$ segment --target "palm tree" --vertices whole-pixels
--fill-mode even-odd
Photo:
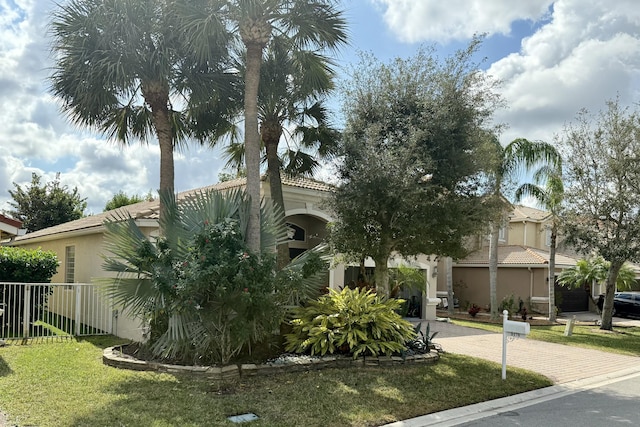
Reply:
[[[564,197],[564,187],[562,177],[562,164],[559,154],[555,165],[544,165],[537,170],[533,176],[533,183],[526,183],[522,185],[516,190],[515,197],[516,201],[521,201],[525,197],[534,197],[542,208],[549,211],[551,220],[550,231],[550,244],[549,267],[548,283],[549,289],[549,320],[554,323],[556,319],[555,292],[555,265],[558,229],[561,219],[561,213]]]
[[[581,259],[577,261],[576,266],[562,271],[558,278],[558,282],[560,285],[572,288],[576,288],[586,284],[592,285],[602,283],[606,281],[610,264],[601,257],[595,257],[587,259]],[[635,272],[629,264],[623,264],[618,274],[616,281],[616,290],[629,290],[635,282]],[[597,303],[590,294],[593,303],[597,305]]]
[[[228,28],[232,28],[232,33],[244,48],[245,63],[244,84],[244,122],[245,156],[247,179],[247,191],[251,201],[251,215],[249,221],[248,240],[250,248],[257,250],[260,246],[259,222],[260,202],[260,157],[261,147],[258,126],[258,98],[261,72],[264,50],[275,35],[287,38],[291,51],[335,49],[346,41],[346,22],[333,0],[182,0],[182,9],[188,12],[183,29],[189,34],[198,51],[204,51],[214,34],[207,33],[206,29],[225,32]],[[212,25],[213,21],[225,23]]]
[[[212,49],[207,63],[197,60],[189,44],[177,34],[172,11],[168,9],[169,2],[161,0],[71,0],[59,6],[52,19],[53,49],[56,61],[51,78],[52,91],[62,102],[62,109],[76,124],[93,128],[126,145],[134,138],[145,142],[153,133],[157,137],[160,150],[160,191],[174,192],[174,168],[173,151],[191,135],[190,126],[195,118],[187,112],[196,103],[200,106],[211,106],[212,102],[190,96],[201,92],[190,87],[210,87],[216,78],[223,75],[223,65],[220,61],[221,48]],[[174,101],[186,108],[180,110],[174,109]]]
[[[319,165],[318,158],[328,158],[335,154],[339,133],[329,125],[328,113],[323,103],[323,96],[333,88],[331,62],[328,58],[313,52],[304,50],[292,51],[284,38],[274,37],[268,46],[261,70],[261,80],[258,99],[258,118],[260,125],[260,136],[265,153],[271,198],[276,208],[284,220],[285,209],[282,188],[281,169],[289,176],[312,175]],[[231,168],[237,169],[243,163],[245,152],[244,143],[230,143],[225,150],[230,161],[226,164]],[[289,261],[288,246],[286,241],[278,245],[278,268],[283,267]],[[286,150],[280,154],[280,146],[284,134],[287,145]],[[239,64],[240,71],[244,71],[243,64]]]
[[[518,177],[523,171],[540,164],[557,165],[561,159],[556,149],[550,144],[540,141],[532,141],[522,138],[516,139],[505,147],[501,146],[497,138],[493,137],[492,142],[494,149],[494,164],[492,170],[492,181],[490,199],[497,207],[495,216],[490,221],[489,273],[491,317],[496,320],[499,316],[497,298],[497,275],[499,231],[504,221],[507,210],[507,204],[502,194],[503,188]]]

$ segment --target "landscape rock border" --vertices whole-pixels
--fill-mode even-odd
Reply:
[[[245,377],[277,374],[331,368],[344,368],[355,367],[359,368],[392,366],[406,364],[432,364],[439,360],[439,353],[435,351],[425,354],[419,354],[402,357],[393,356],[361,357],[354,359],[350,357],[338,356],[327,356],[311,359],[303,359],[298,361],[258,364],[248,364],[228,365],[223,367],[174,365],[140,360],[122,351],[122,345],[106,348],[103,352],[103,363],[111,367],[140,371],[153,371],[162,373],[181,374],[188,374],[207,378],[216,381],[225,381]]]

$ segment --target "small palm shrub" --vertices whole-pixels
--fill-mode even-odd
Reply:
[[[405,343],[415,338],[414,329],[410,323],[402,319],[396,311],[400,306],[402,300],[392,299],[384,299],[368,290],[344,288],[341,292],[333,290],[305,306],[293,309],[292,333],[286,335],[286,350],[301,353],[309,352],[313,355],[322,355],[338,353],[351,355],[355,358],[361,355],[376,355],[399,353],[405,350]]]
[[[318,295],[320,288],[316,274],[326,268],[318,253],[310,251],[297,258],[280,271],[276,272],[273,248],[278,240],[287,238],[282,221],[276,221],[276,215],[265,206],[261,215],[261,241],[264,246],[259,254],[249,251],[246,242],[248,199],[242,191],[223,193],[208,191],[178,202],[172,194],[162,194],[165,208],[161,217],[163,236],[150,240],[131,217],[117,216],[106,222],[106,248],[111,254],[104,257],[104,269],[117,275],[97,280],[107,286],[107,291],[122,308],[146,321],[150,328],[150,336],[146,345],[154,357],[179,362],[205,364],[227,364],[242,350],[249,350],[253,344],[269,338],[283,320],[287,307]]]

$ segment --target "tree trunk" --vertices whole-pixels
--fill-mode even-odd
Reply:
[[[279,123],[271,123],[263,122],[261,126],[261,137],[266,150],[267,166],[271,198],[277,212],[281,213],[278,220],[285,221],[286,214],[283,195],[281,175],[280,171],[281,167],[280,160],[278,156],[278,146],[280,138],[282,134],[282,129]],[[280,270],[290,262],[288,241],[277,245],[277,269]]]
[[[549,264],[548,284],[549,300],[549,315],[548,317],[550,322],[556,322],[556,314],[557,312],[555,302],[555,266],[556,248],[557,232],[557,228],[554,223],[554,225],[552,225],[551,234]]]
[[[142,91],[144,99],[151,109],[153,124],[157,135],[160,152],[160,179],[159,192],[170,194],[174,192],[174,162],[173,153],[174,149],[173,132],[171,125],[169,109],[169,91],[167,82],[143,82],[142,87]],[[164,230],[162,226],[162,220],[164,208],[161,196],[159,202],[160,230],[160,235],[164,234]]]
[[[497,284],[498,262],[498,251],[499,227],[497,223],[491,223],[489,254],[489,277],[490,299],[490,307],[491,317],[494,321],[499,318],[497,297]]]
[[[625,261],[611,261],[610,267],[607,275],[605,289],[605,298],[602,313],[602,323],[600,329],[607,330],[612,330],[612,320],[614,296],[618,274],[624,262]]]
[[[376,288],[378,295],[383,296],[387,298],[389,297],[389,281],[388,260],[389,256],[381,256],[374,259],[375,264],[374,275],[374,280]]]
[[[261,247],[260,236],[260,153],[261,149],[258,131],[257,104],[260,72],[262,58],[263,44],[245,41],[247,50],[246,55],[245,88],[244,100],[245,118],[244,128],[245,140],[245,156],[247,180],[246,190],[250,200],[250,212],[247,233],[247,242],[249,249],[255,252],[259,252]]]
[[[444,260],[445,266],[447,294],[448,304],[447,311],[449,316],[452,316],[454,313],[454,297],[452,275],[452,258],[447,256]]]

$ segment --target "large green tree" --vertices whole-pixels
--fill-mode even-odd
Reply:
[[[117,192],[119,193],[114,194],[112,198],[105,204],[104,212],[109,211],[121,207],[126,206],[144,201],[150,201],[154,199],[150,191],[146,196],[143,197],[137,194],[132,195],[128,195],[122,191]]]
[[[562,137],[563,147],[566,151],[565,168],[566,177],[565,192],[568,208],[565,218],[565,229],[567,233],[567,241],[579,251],[587,255],[594,253],[601,256],[610,263],[606,280],[601,330],[611,330],[614,293],[619,272],[626,261],[640,262],[640,166],[640,110],[621,107],[617,99],[607,102],[607,108],[595,115],[584,110],[580,112],[575,120],[566,127]]]
[[[160,190],[173,192],[174,186],[174,149],[191,134],[191,127],[198,124],[198,117],[195,112],[222,105],[214,94],[214,88],[224,88],[224,85],[213,86],[217,80],[227,81],[229,77],[220,58],[226,58],[226,39],[216,44],[212,40],[206,61],[198,56],[189,42],[177,28],[174,11],[170,8],[174,2],[159,0],[71,0],[58,6],[51,23],[52,45],[55,63],[51,77],[52,93],[62,101],[61,109],[77,124],[95,129],[124,144],[135,138],[145,143],[152,134],[157,138],[160,150]],[[217,114],[215,125],[228,126],[223,114]]]
[[[464,238],[475,232],[486,216],[485,206],[481,201],[481,172],[483,168],[483,139],[488,131],[493,111],[499,100],[494,91],[494,82],[477,68],[472,59],[480,44],[476,39],[470,46],[441,62],[435,56],[432,50],[422,49],[412,58],[395,60],[385,65],[369,56],[365,56],[344,88],[346,126],[343,133],[344,157],[338,173],[342,181],[330,201],[336,220],[331,229],[331,238],[336,250],[358,260],[370,257],[375,261],[374,281],[379,291],[388,294],[389,273],[387,267],[387,259],[394,252],[406,256],[421,254],[435,254],[457,258],[465,255]]]
[[[520,201],[526,197],[533,197],[541,207],[549,212],[550,216],[549,271],[548,279],[549,305],[549,320],[555,322],[556,318],[555,295],[555,261],[556,257],[558,232],[561,224],[564,195],[564,187],[562,175],[562,164],[559,152],[555,157],[555,165],[543,165],[533,173],[533,182],[523,184],[516,190],[515,197],[516,201]]]
[[[53,181],[43,184],[39,175],[33,173],[30,185],[24,188],[14,182],[15,190],[8,190],[13,200],[8,203],[14,208],[9,213],[15,218],[22,221],[24,228],[31,232],[50,227],[70,221],[82,218],[87,205],[86,198],[82,198],[79,193],[77,187],[71,189],[60,184],[59,176]]]
[[[284,218],[285,210],[282,188],[282,172],[289,176],[304,175],[312,175],[319,166],[319,160],[329,158],[335,154],[338,144],[339,132],[330,125],[328,113],[324,104],[325,96],[333,87],[333,75],[332,62],[326,57],[315,52],[306,50],[291,50],[288,40],[275,36],[267,47],[261,70],[261,80],[258,99],[258,117],[261,142],[264,149],[271,199]],[[245,147],[243,143],[233,143],[228,145],[226,151],[229,158],[228,166],[238,169],[243,164]],[[289,260],[288,245],[286,241],[278,245],[278,268],[283,267]],[[239,69],[244,70],[241,63]]]
[[[251,199],[251,212],[248,234],[248,245],[253,250],[258,250],[260,246],[259,216],[260,212],[260,158],[261,146],[258,128],[258,99],[261,69],[265,48],[275,35],[287,38],[290,51],[335,49],[346,41],[346,22],[333,0],[182,0],[182,14],[185,18],[183,27],[196,49],[204,54],[212,38],[217,39],[220,35],[229,36],[243,47],[244,65],[244,123],[245,157],[247,176],[247,192]]]

